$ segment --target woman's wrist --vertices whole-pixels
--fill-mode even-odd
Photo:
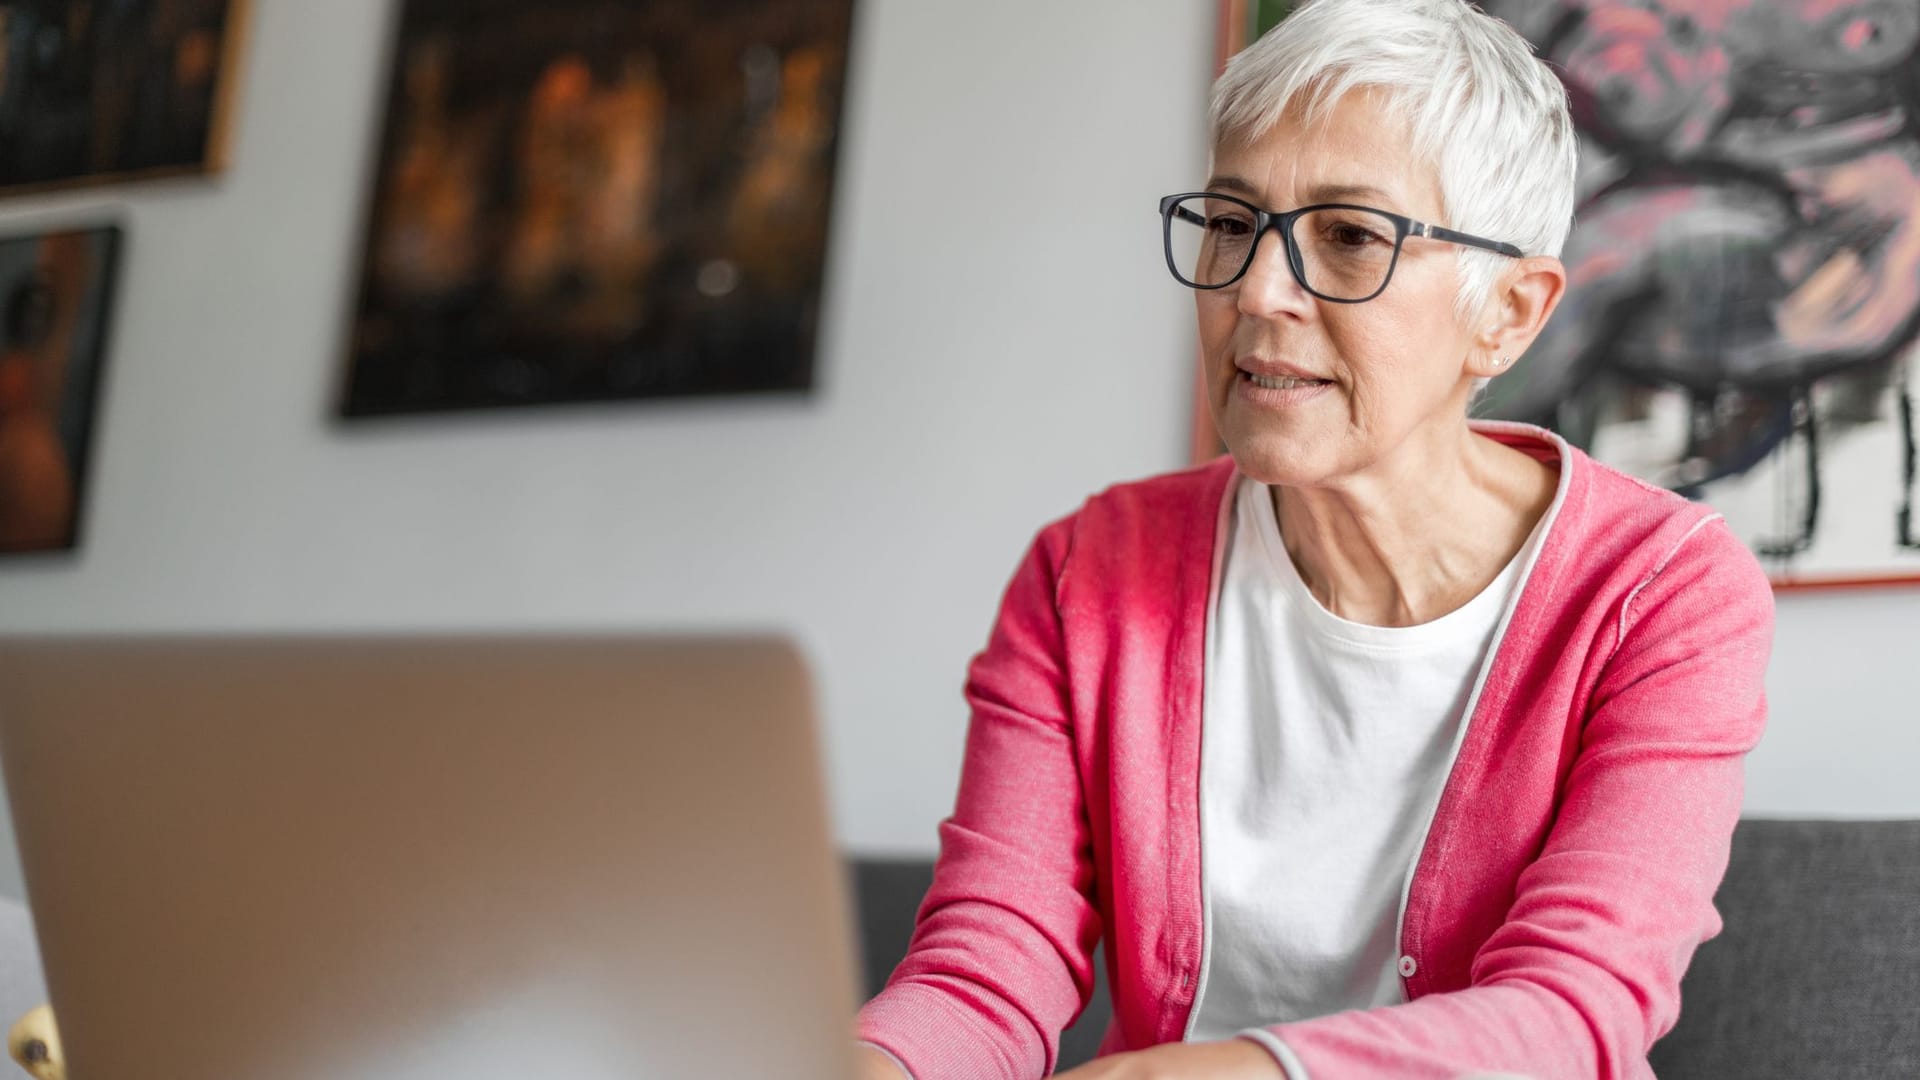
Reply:
[[[861,1042],[856,1045],[856,1080],[913,1080],[911,1075],[896,1057],[877,1045],[869,1042]]]

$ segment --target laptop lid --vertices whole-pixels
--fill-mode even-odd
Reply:
[[[74,1080],[181,1077],[199,1080],[719,1077],[840,1078],[850,1074],[850,1023],[857,1001],[845,882],[830,834],[808,678],[795,649],[780,641],[603,638],[180,638],[0,641],[0,752],[55,1011]]]

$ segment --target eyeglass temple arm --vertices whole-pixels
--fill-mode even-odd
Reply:
[[[1524,252],[1513,244],[1491,240],[1473,235],[1415,221],[1410,223],[1409,234],[1416,236],[1421,236],[1480,248],[1515,258],[1524,257]]]

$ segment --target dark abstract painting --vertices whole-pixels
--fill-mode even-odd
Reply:
[[[807,390],[811,383],[850,30],[851,0],[554,0],[404,0],[341,409],[349,417],[650,397]]]
[[[107,227],[0,239],[0,310],[4,310],[4,329],[0,341],[0,554],[55,551],[78,546],[87,463],[113,294],[120,233],[117,228]]]
[[[243,0],[0,0],[0,189],[45,188],[71,184],[206,171],[220,166],[246,4]]]
[[[1544,333],[1511,374],[1494,381],[1480,413],[1548,424],[1611,464],[1716,506],[1783,584],[1830,584],[1920,577],[1920,522],[1915,515],[1915,342],[1920,332],[1920,0],[1491,0],[1482,6],[1520,28],[1564,78],[1581,134],[1581,178],[1574,230],[1564,255],[1570,291]]]

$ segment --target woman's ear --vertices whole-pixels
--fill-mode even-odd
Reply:
[[[1533,256],[1519,259],[1498,279],[1495,291],[1485,310],[1480,330],[1475,336],[1476,351],[1470,363],[1471,375],[1482,378],[1490,378],[1506,372],[1536,339],[1564,294],[1566,283],[1565,268],[1559,259],[1551,256]]]

